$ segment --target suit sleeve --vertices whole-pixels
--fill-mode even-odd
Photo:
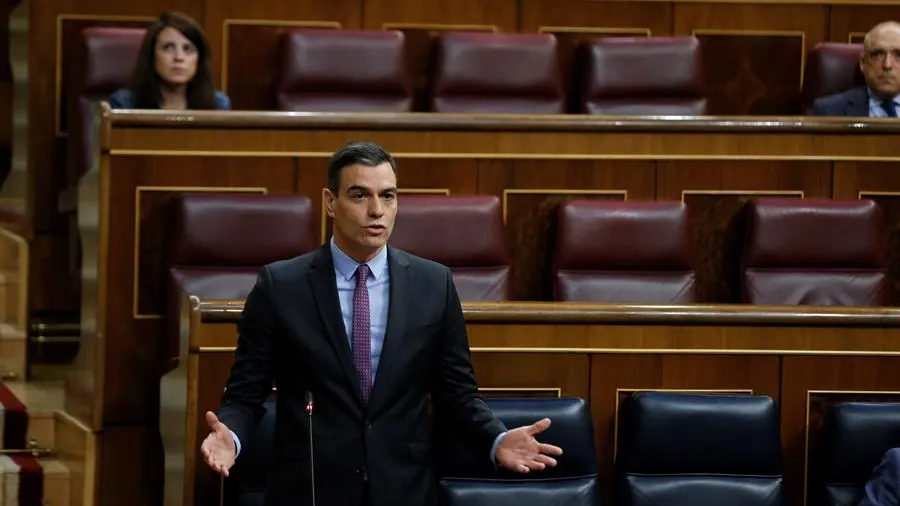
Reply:
[[[813,116],[827,116],[829,115],[824,103],[821,99],[816,99],[811,107],[810,114]]]
[[[262,267],[255,286],[247,297],[241,320],[238,326],[238,341],[233,366],[220,404],[217,410],[217,416],[237,437],[242,442],[249,441],[257,423],[263,414],[263,404],[272,391],[276,353],[276,335],[274,311],[272,303],[272,284],[271,275],[267,267]]]
[[[483,454],[487,457],[497,436],[506,431],[506,427],[494,415],[479,394],[474,375],[465,323],[458,294],[449,270],[446,271],[446,304],[435,383],[432,395],[437,413],[451,422],[465,434],[469,436],[478,448],[483,449]]]
[[[864,489],[864,496],[858,506],[898,506],[900,499],[898,495],[900,484],[900,448],[894,448],[887,451],[878,465],[874,470]]]

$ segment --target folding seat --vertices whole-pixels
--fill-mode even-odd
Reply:
[[[508,298],[510,269],[505,240],[500,199],[495,196],[412,196],[401,196],[401,205],[390,241],[391,245],[418,256],[444,264],[451,269],[454,281],[461,299],[465,301],[502,301]]]
[[[244,299],[254,286],[260,268],[265,264],[297,256],[317,248],[311,203],[308,198],[300,196],[275,196],[229,192],[183,194],[175,203],[174,224],[170,247],[167,314],[168,334],[161,346],[161,359],[167,372],[178,355],[183,294],[194,295],[201,299]]]
[[[731,506],[782,506],[784,493],[782,453],[778,410],[773,400],[766,396],[640,392],[631,396],[620,405],[618,424],[618,442],[615,469],[616,503],[622,506],[699,506],[727,504]]]
[[[809,456],[809,504],[818,504],[828,506],[856,506],[863,497],[865,485],[883,456],[889,449],[900,447],[900,403],[848,402],[831,406],[826,413],[816,451]]]
[[[700,42],[694,37],[615,38],[594,39],[586,42],[577,49],[576,66],[580,75],[580,113],[610,115],[703,115],[707,113],[707,93]]]
[[[808,114],[814,101],[819,98],[843,92],[855,87],[864,85],[865,81],[859,66],[859,59],[863,49],[863,44],[853,44],[826,42],[818,44],[807,54],[802,91],[802,114]]]
[[[473,450],[464,436],[448,427],[436,428],[435,458],[438,481],[438,503],[442,506],[544,506],[549,504],[572,506],[595,506],[599,503],[600,491],[592,417],[587,401],[577,398],[498,398],[485,401],[495,415],[509,428],[530,424],[546,416],[552,420],[551,427],[537,437],[543,443],[552,444],[563,448],[564,454],[557,458],[557,466],[530,473],[515,473],[492,465],[488,456]]]
[[[410,112],[414,102],[413,84],[407,58],[404,33],[397,31],[374,31],[298,29],[283,34],[281,41],[281,60],[274,86],[275,108],[281,111],[367,112]]]
[[[473,32],[443,32],[436,42],[434,70],[430,98],[430,109],[435,112],[458,113],[560,114],[566,113],[566,100],[559,59],[556,38],[549,34]]]
[[[882,211],[873,200],[833,200],[773,198],[754,200],[748,204],[747,236],[742,261],[742,298],[745,303],[765,305],[887,306],[889,285],[885,233]]]
[[[684,203],[664,201],[650,202],[628,201],[624,202],[573,200],[559,206],[553,270],[555,299],[562,301],[584,301],[630,303],[691,303],[696,301],[695,282],[686,207]]]

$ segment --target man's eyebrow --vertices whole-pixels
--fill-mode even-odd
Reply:
[[[388,187],[390,188],[386,188],[381,191],[382,194],[391,193],[395,193],[397,192],[397,188],[395,187]]]
[[[348,187],[347,191],[349,192],[354,191],[358,191],[369,192],[370,190],[369,188],[363,185],[352,185]]]

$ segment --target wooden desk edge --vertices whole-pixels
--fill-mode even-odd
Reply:
[[[800,116],[747,117],[737,116],[610,116],[571,114],[526,115],[508,114],[393,113],[342,113],[308,112],[242,111],[177,111],[111,110],[103,107],[101,114],[112,128],[128,127],[163,128],[238,128],[348,129],[355,128],[386,130],[492,130],[515,131],[587,131],[701,133],[756,132],[869,134],[874,133],[900,133],[900,123],[888,118],[831,118]]]
[[[483,323],[582,324],[608,324],[631,325],[654,324],[703,325],[750,325],[886,327],[900,326],[900,309],[885,307],[756,306],[727,304],[715,305],[704,304],[690,305],[656,305],[606,304],[547,302],[509,302],[505,303],[463,303],[463,311],[467,322]],[[200,313],[200,321],[204,323],[234,323],[239,320],[243,307],[243,300],[208,300],[198,302],[194,310]]]

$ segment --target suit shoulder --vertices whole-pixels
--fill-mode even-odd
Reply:
[[[309,269],[319,250],[315,250],[289,259],[280,260],[267,264],[262,268],[267,270],[272,278],[277,280],[288,279],[305,274]]]
[[[130,90],[123,88],[117,90],[108,97],[106,101],[107,101],[112,109],[126,109],[133,108],[132,94]]]
[[[844,116],[844,109],[847,103],[865,91],[864,87],[857,87],[849,90],[819,98],[815,100],[812,107],[812,111],[814,115]]]
[[[450,269],[445,265],[435,261],[420,257],[397,248],[391,247],[388,254],[395,255],[400,259],[404,260],[411,266],[409,267],[421,273],[438,276],[446,276]]]

